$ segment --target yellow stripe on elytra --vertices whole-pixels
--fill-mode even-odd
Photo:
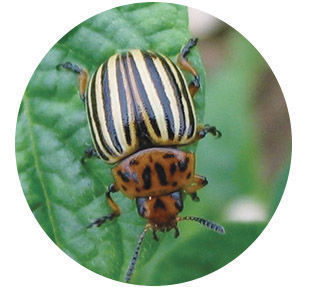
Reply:
[[[138,148],[139,144],[136,136],[135,117],[134,113],[135,113],[133,105],[133,102],[131,93],[126,76],[126,72],[123,63],[121,56],[120,54],[119,56],[119,61],[123,84],[125,90],[127,103],[129,120],[130,135],[131,139],[131,144],[128,148],[128,153],[134,151]]]
[[[110,93],[111,105],[113,121],[117,136],[119,142],[121,146],[123,151],[123,154],[127,147],[127,142],[126,142],[122,119],[120,104],[119,92],[118,87],[116,71],[116,61],[117,55],[113,55],[115,56],[110,57],[108,61],[108,80]]]
[[[191,124],[189,118],[188,105],[191,105],[191,103],[186,101],[183,95],[183,91],[182,93],[184,87],[182,87],[180,82],[178,74],[174,66],[173,66],[174,64],[166,57],[163,58],[167,61],[167,62],[173,74],[181,92],[182,96],[182,102],[184,109],[185,121],[186,125],[186,129],[183,136],[180,141],[182,143],[186,143],[190,141],[191,141],[191,139],[187,139],[187,134],[189,125]],[[192,109],[194,110],[193,103],[192,105]],[[184,80],[185,82],[185,78],[183,78]],[[191,96],[189,95],[188,95],[189,97]],[[188,88],[187,91],[188,93]]]
[[[143,56],[140,50],[132,50],[131,52],[132,54],[143,84],[145,90],[153,111],[161,134],[161,138],[156,137],[153,129],[151,129],[152,138],[156,141],[160,142],[161,141],[168,141],[167,124],[165,118],[165,114],[161,104],[159,100],[158,92],[156,90],[151,78],[148,70]]]
[[[167,73],[164,68],[160,59],[158,58],[154,58],[156,59],[153,59],[155,65],[163,84],[165,91],[165,93],[170,102],[171,110],[173,114],[174,126],[175,130],[174,135],[175,133],[175,137],[173,141],[177,141],[178,139],[180,124],[180,120],[177,101],[176,98],[175,93],[171,84],[168,77]]]
[[[185,85],[185,88],[187,92],[189,102],[188,103],[192,110],[192,117],[194,121],[194,122],[190,124],[194,124],[194,132],[193,134],[188,141],[192,141],[194,138],[196,134],[197,127],[195,111],[193,100],[191,95],[190,95],[188,86],[182,71],[178,67],[179,73],[180,73]]]
[[[105,151],[105,150],[101,142],[99,132],[97,129],[97,127],[94,120],[94,115],[92,105],[91,95],[92,81],[94,76],[95,78],[95,74],[91,79],[89,83],[87,98],[87,102],[86,107],[89,111],[91,121],[90,122],[90,128],[94,133],[95,139],[94,136],[92,140],[96,142],[103,154],[105,154],[109,159],[109,160],[113,158]]]
[[[96,102],[97,109],[99,121],[100,121],[101,132],[105,141],[112,151],[117,155],[118,155],[118,150],[117,152],[111,140],[110,136],[110,132],[107,128],[107,124],[105,115],[104,102],[103,88],[102,81],[102,71],[104,67],[104,63],[99,68],[96,74],[95,86]]]
[[[142,115],[146,126],[150,136],[156,142],[161,139],[156,135],[150,122],[150,119],[146,111],[141,99],[135,80],[132,68],[129,57],[127,58],[128,68],[129,66],[131,84],[133,88],[135,95],[137,104],[140,106],[141,112]],[[137,55],[133,55],[133,51],[134,52],[139,50],[133,50],[129,52],[132,53],[137,69],[139,70],[143,68],[145,63],[141,61],[136,61],[136,59]],[[141,77],[143,76],[140,74],[143,84],[147,81]],[[151,105],[157,105],[156,101],[152,102],[150,101]],[[144,88],[145,88],[148,98],[149,96],[149,91],[147,91],[145,85]],[[159,117],[161,116],[159,116],[155,114],[157,120]],[[152,107],[154,111],[155,112],[154,108]]]

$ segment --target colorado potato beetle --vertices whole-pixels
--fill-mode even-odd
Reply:
[[[83,69],[69,62],[59,65],[78,74],[81,98],[85,104],[89,126],[94,146],[86,151],[81,163],[87,159],[95,156],[113,164],[112,172],[115,182],[110,185],[105,195],[113,212],[95,220],[87,227],[98,227],[120,215],[120,209],[117,203],[111,198],[112,193],[120,191],[130,199],[136,199],[137,210],[140,216],[148,220],[143,232],[140,236],[136,248],[125,277],[125,281],[129,282],[134,269],[143,240],[147,231],[151,229],[154,239],[158,241],[157,231],[167,231],[174,229],[176,238],[179,234],[177,223],[183,220],[195,221],[219,233],[224,233],[224,227],[205,219],[191,216],[179,217],[178,213],[183,209],[183,193],[188,193],[195,202],[199,200],[196,192],[207,184],[206,177],[195,174],[195,158],[194,153],[180,150],[180,146],[193,143],[204,137],[208,133],[220,138],[221,134],[214,126],[207,125],[197,125],[193,97],[201,86],[197,70],[188,62],[187,57],[190,51],[197,43],[197,39],[190,39],[180,52],[178,58],[177,65],[169,58],[159,53],[137,49],[113,55],[96,70],[89,80],[87,72]],[[193,75],[193,79],[188,85],[181,70],[189,72]]]

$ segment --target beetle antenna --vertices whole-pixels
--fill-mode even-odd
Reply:
[[[125,277],[125,281],[128,283],[129,282],[134,271],[135,267],[137,261],[141,246],[145,237],[146,233],[149,228],[150,225],[147,224],[144,229],[144,230],[140,236],[138,240],[137,245],[134,252],[133,256],[130,263]]]
[[[225,231],[224,227],[209,220],[192,216],[185,216],[183,217],[178,217],[177,219],[178,223],[180,221],[187,220],[191,221],[195,221],[203,225],[208,228],[221,234],[224,234],[225,232]]]

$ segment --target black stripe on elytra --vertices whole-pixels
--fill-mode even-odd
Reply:
[[[149,166],[146,166],[142,174],[142,178],[144,183],[144,189],[149,189],[151,186],[151,170]]]
[[[127,54],[123,54],[121,55],[124,67],[125,73],[129,88],[132,99],[132,101],[134,112],[135,122],[136,136],[140,146],[140,148],[145,147],[151,145],[151,140],[149,136],[147,128],[142,115],[141,109],[135,98],[134,92],[134,88],[131,84],[130,73],[128,66],[127,59]]]
[[[158,163],[155,163],[155,169],[157,173],[160,184],[164,186],[168,184],[167,177],[164,169],[162,165]]]
[[[184,132],[186,128],[185,114],[184,107],[182,101],[182,93],[179,87],[175,77],[168,63],[164,58],[164,56],[158,54],[162,62],[164,68],[167,73],[168,78],[174,91],[175,96],[178,107],[179,117],[180,126],[179,131],[179,140],[184,134]],[[170,59],[169,59],[171,63],[172,66],[174,66],[174,63],[173,65]]]
[[[120,103],[121,117],[122,115],[122,122],[125,134],[126,141],[128,145],[131,145],[131,138],[130,133],[128,107],[126,93],[123,81],[123,78],[120,66],[121,62],[120,60],[120,56],[118,56],[116,60],[116,74],[118,90],[119,97]]]
[[[122,148],[119,141],[117,137],[117,133],[115,128],[113,119],[112,108],[111,100],[112,94],[110,93],[109,84],[108,65],[108,61],[103,67],[101,77],[102,81],[103,103],[103,107],[105,111],[105,115],[107,128],[112,142],[116,150],[120,153],[122,153]]]
[[[87,102],[86,106],[88,121],[90,125],[90,130],[92,135],[93,141],[94,144],[98,154],[99,154],[101,158],[107,161],[110,159],[102,152],[102,151],[96,139],[95,134],[94,128],[92,126],[92,119],[90,114],[90,110],[89,107],[88,102]],[[88,98],[90,97],[87,97],[87,101],[88,101]]]
[[[127,55],[129,57],[133,73],[137,88],[139,94],[145,110],[156,135],[159,137],[161,136],[161,133],[156,120],[156,117],[153,110],[150,102],[143,84],[135,62],[133,57],[131,53]]]
[[[176,65],[172,65],[175,69],[180,82],[182,92],[185,100],[187,104],[189,117],[190,124],[188,128],[188,130],[187,137],[190,138],[193,136],[195,129],[195,120],[192,109],[192,106],[190,105],[194,104],[190,102],[188,92],[186,88],[185,82],[181,74]]]
[[[165,114],[165,119],[167,124],[168,138],[173,141],[174,135],[174,131],[175,131],[173,114],[172,114],[170,102],[166,93],[161,79],[157,69],[152,59],[152,55],[146,51],[142,51],[146,64],[147,68],[156,91]]]
[[[91,94],[89,95],[90,97],[92,107],[92,111],[90,113],[91,118],[90,120],[94,122],[95,122],[96,128],[96,130],[98,134],[102,145],[105,150],[109,155],[114,156],[116,155],[108,145],[105,140],[103,135],[100,123],[97,109],[96,94],[95,89],[96,73],[95,73],[92,79],[91,86]],[[95,141],[96,143],[96,139],[95,137]]]

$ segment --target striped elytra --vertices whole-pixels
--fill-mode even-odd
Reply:
[[[86,106],[89,124],[95,148],[100,157],[110,163],[115,163],[141,149],[157,146],[169,146],[185,144],[192,142],[196,135],[196,120],[194,106],[185,78],[179,68],[167,57],[150,51],[132,50],[126,53],[113,55],[104,63],[100,66],[90,79],[87,91]]]

